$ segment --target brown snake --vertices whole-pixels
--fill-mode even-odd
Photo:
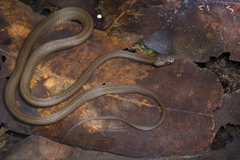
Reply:
[[[43,58],[53,52],[65,49],[79,45],[88,39],[93,30],[93,21],[91,16],[85,11],[79,8],[70,7],[59,10],[45,19],[35,27],[29,35],[22,47],[19,54],[15,69],[8,81],[5,87],[4,95],[6,106],[12,115],[21,122],[32,125],[46,125],[54,123],[62,119],[73,112],[76,109],[85,103],[95,98],[105,94],[132,93],[141,94],[153,98],[161,108],[161,116],[156,124],[149,126],[142,126],[136,125],[123,118],[115,116],[106,116],[90,118],[79,122],[77,125],[89,120],[110,119],[119,120],[139,130],[151,130],[157,128],[164,120],[166,116],[166,109],[164,104],[160,97],[157,94],[150,90],[141,86],[133,84],[118,84],[104,85],[93,88],[86,91],[73,100],[65,107],[59,111],[50,115],[44,116],[33,116],[23,113],[16,104],[15,93],[20,82],[20,88],[21,94],[25,101],[31,105],[39,107],[44,107],[57,104],[67,99],[75,93],[86,83],[93,73],[100,65],[109,60],[115,58],[122,58],[131,59],[140,62],[146,63],[157,67],[169,64],[173,62],[174,58],[167,56],[159,56],[152,58],[144,57],[128,51],[112,51],[102,55],[92,62],[83,74],[74,84],[64,91],[51,97],[43,98],[39,98],[32,95],[29,86],[33,73],[36,67]],[[31,55],[30,53],[34,44],[45,34],[51,29],[58,25],[68,21],[72,21],[72,20],[80,22],[82,26],[82,31],[78,34],[72,37],[49,42],[36,49]],[[70,132],[74,127],[69,130]]]

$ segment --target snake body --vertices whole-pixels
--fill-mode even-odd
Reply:
[[[85,120],[84,122],[88,120],[107,119],[112,119],[119,120],[139,130],[151,130],[157,128],[164,120],[166,116],[166,108],[161,98],[154,92],[144,87],[133,84],[115,84],[99,86],[86,91],[73,100],[65,107],[59,111],[50,115],[44,116],[33,116],[23,113],[16,104],[15,93],[20,83],[20,88],[21,94],[25,101],[31,105],[39,107],[44,107],[57,104],[67,99],[82,87],[88,80],[98,66],[111,59],[116,58],[126,58],[149,64],[157,67],[172,63],[174,59],[170,57],[159,56],[152,58],[144,57],[128,51],[112,51],[102,55],[92,62],[83,74],[74,84],[64,91],[51,97],[43,98],[34,97],[31,93],[29,85],[31,79],[34,71],[37,65],[44,57],[53,52],[79,45],[88,39],[93,30],[93,21],[91,16],[85,11],[79,8],[73,7],[69,7],[67,8],[61,9],[51,15],[38,24],[32,31],[21,48],[15,68],[5,87],[4,95],[6,106],[12,115],[21,122],[32,125],[46,125],[54,123],[62,119],[73,112],[76,109],[85,103],[95,98],[105,94],[132,93],[141,94],[153,98],[161,108],[161,116],[156,124],[149,126],[142,126],[136,125],[123,118],[115,116],[110,116],[96,117]],[[52,41],[45,44],[40,47],[31,54],[30,53],[34,44],[47,32],[54,27],[65,22],[73,20],[80,22],[82,26],[82,31],[73,37]]]

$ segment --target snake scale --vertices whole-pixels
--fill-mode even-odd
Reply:
[[[108,52],[99,57],[90,64],[83,74],[72,86],[58,94],[51,97],[43,98],[39,98],[32,95],[30,89],[29,85],[35,69],[42,59],[51,53],[79,45],[86,41],[92,33],[93,29],[93,20],[89,13],[79,8],[73,7],[67,7],[59,10],[48,17],[38,24],[31,32],[25,41],[19,53],[15,68],[5,87],[4,93],[4,97],[6,105],[11,114],[18,120],[24,123],[32,125],[46,125],[54,123],[62,119],[70,114],[79,107],[85,103],[95,98],[106,94],[129,93],[141,94],[150,97],[156,101],[161,108],[161,116],[156,124],[149,126],[142,126],[136,125],[123,118],[115,116],[106,116],[90,118],[80,122],[77,125],[89,120],[110,119],[119,120],[139,130],[151,130],[157,128],[164,120],[166,116],[166,109],[163,101],[156,93],[144,87],[133,84],[118,84],[102,85],[88,90],[79,95],[79,96],[70,102],[67,106],[55,113],[45,116],[33,116],[23,113],[18,107],[16,103],[15,93],[18,87],[20,88],[21,94],[25,101],[31,105],[38,107],[52,106],[66,100],[75,93],[86,83],[93,73],[100,65],[109,60],[115,58],[124,58],[133,60],[158,67],[173,63],[174,58],[167,56],[159,56],[151,58],[144,57],[128,51],[120,51],[122,50]],[[31,52],[32,48],[41,37],[53,28],[68,21],[76,21],[82,24],[82,29],[80,33],[72,37],[49,42],[41,46],[32,53]],[[69,131],[73,129],[73,126]]]

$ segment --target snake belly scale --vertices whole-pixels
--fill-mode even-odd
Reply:
[[[73,47],[79,45],[88,39],[93,30],[93,21],[91,16],[85,11],[79,8],[73,7],[70,7],[61,9],[51,15],[38,24],[29,35],[22,47],[19,53],[18,59],[16,63],[15,69],[8,81],[5,87],[4,94],[5,103],[9,111],[15,118],[24,123],[32,125],[46,125],[54,123],[62,119],[70,114],[79,107],[85,103],[95,98],[105,94],[132,93],[141,94],[150,97],[156,101],[161,108],[161,116],[156,124],[149,126],[142,126],[136,125],[123,118],[115,116],[94,117],[88,120],[109,119],[119,120],[139,130],[151,130],[157,128],[164,120],[166,116],[166,108],[161,98],[154,92],[144,87],[133,84],[118,84],[104,85],[93,88],[86,91],[81,94],[73,100],[65,107],[57,112],[46,116],[33,116],[23,113],[18,107],[16,103],[15,93],[19,85],[20,87],[21,94],[25,101],[31,105],[38,107],[43,107],[55,105],[69,98],[85,84],[98,66],[111,59],[116,58],[125,58],[134,60],[158,67],[172,63],[174,59],[168,56],[159,56],[152,58],[144,57],[128,51],[112,51],[104,54],[93,61],[78,80],[74,84],[64,91],[51,97],[43,98],[39,98],[32,95],[29,86],[33,73],[37,65],[43,58],[53,52]],[[36,49],[32,54],[31,52],[33,45],[45,34],[51,29],[61,24],[72,20],[80,22],[82,26],[82,31],[78,34],[72,37],[49,42]]]

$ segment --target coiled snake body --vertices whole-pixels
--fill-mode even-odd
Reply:
[[[120,117],[114,116],[110,116],[96,117],[85,120],[84,121],[95,119],[112,119],[119,120],[139,130],[151,130],[157,128],[164,120],[166,116],[166,111],[164,103],[158,95],[152,91],[141,86],[133,84],[118,84],[104,85],[93,88],[82,93],[65,107],[59,111],[50,115],[44,116],[33,116],[23,113],[17,106],[15,97],[15,93],[20,82],[20,88],[21,94],[27,103],[39,107],[44,107],[57,104],[69,98],[85,84],[97,67],[109,60],[113,58],[124,58],[131,59],[151,65],[157,66],[157,67],[172,63],[175,60],[171,57],[158,56],[157,58],[147,58],[128,51],[111,51],[99,57],[94,61],[90,65],[83,74],[74,84],[64,91],[51,97],[43,98],[39,98],[32,95],[30,89],[29,84],[36,66],[44,57],[53,52],[79,45],[88,39],[92,32],[93,28],[93,21],[91,16],[85,11],[79,8],[74,7],[70,7],[59,10],[45,19],[34,28],[26,40],[20,51],[15,68],[5,87],[4,95],[6,106],[12,115],[21,122],[32,125],[47,125],[59,121],[71,113],[77,108],[84,104],[84,103],[102,95],[116,93],[136,93],[151,97],[158,103],[161,108],[161,116],[158,122],[152,126],[138,126]],[[72,37],[49,42],[41,46],[30,55],[33,45],[47,32],[54,27],[58,25],[71,20],[74,20],[80,22],[82,26],[82,31],[78,34]]]

